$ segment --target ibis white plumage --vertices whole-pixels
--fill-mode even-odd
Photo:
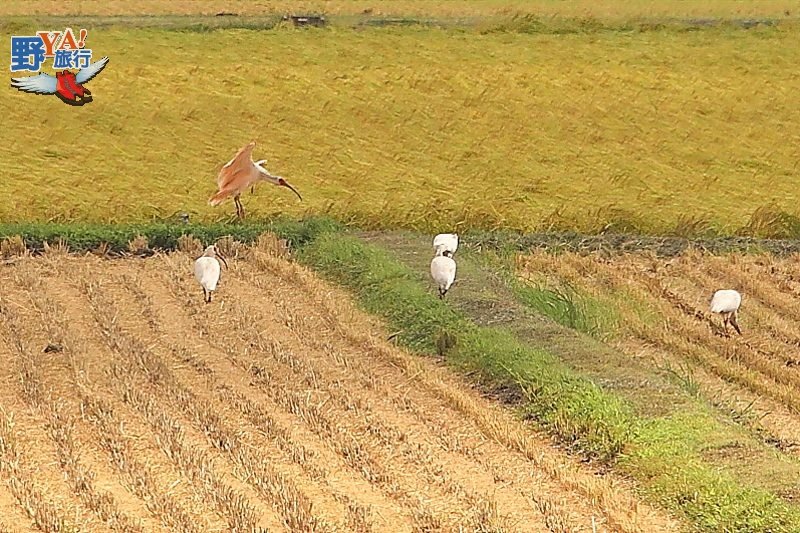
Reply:
[[[222,260],[226,267],[228,266],[227,262],[215,245],[210,245],[205,250],[202,256],[197,259],[194,264],[194,274],[196,279],[203,289],[204,296],[204,300],[207,304],[211,302],[212,292],[215,291],[220,277],[221,269],[220,263],[218,259]]]
[[[439,234],[434,237],[433,244],[434,249],[437,253],[441,250],[450,252],[451,257],[456,252],[458,245],[458,234],[444,234]]]
[[[437,249],[437,254],[432,260],[430,268],[431,274],[439,292],[439,298],[443,299],[445,295],[451,287],[455,280],[456,272],[456,263],[452,257],[452,253],[448,250],[444,249]]]
[[[727,327],[729,322],[733,327],[740,336],[741,332],[737,322],[738,311],[741,305],[742,297],[738,291],[730,289],[723,289],[715,291],[710,302],[710,312],[720,314],[723,318],[723,326],[727,335],[728,330]]]

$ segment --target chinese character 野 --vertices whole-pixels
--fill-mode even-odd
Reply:
[[[11,38],[11,71],[18,71],[23,70],[38,71],[45,60],[45,48],[42,39],[38,36],[16,36]]]

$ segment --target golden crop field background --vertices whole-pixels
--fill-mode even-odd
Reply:
[[[124,28],[90,29],[88,47],[112,60],[104,72],[88,84],[96,100],[79,109],[66,106],[53,97],[10,92],[0,105],[7,126],[0,131],[0,168],[7,184],[0,193],[0,220],[127,221],[161,217],[185,210],[201,220],[230,216],[235,210],[229,202],[213,210],[205,202],[215,190],[216,172],[242,146],[254,138],[258,143],[253,157],[268,159],[268,167],[297,186],[305,198],[302,203],[286,191],[265,185],[242,198],[249,215],[326,213],[369,227],[403,227],[428,230],[479,227],[531,230],[552,228],[595,231],[610,227],[648,232],[739,231],[759,208],[758,220],[787,213],[798,215],[795,173],[800,154],[797,132],[800,36],[792,26],[746,30],[723,28],[695,31],[602,32],[559,35],[408,28],[190,32]],[[3,41],[0,53],[8,58],[8,41]]]
[[[756,2],[745,0],[713,0],[705,2],[680,0],[638,0],[599,2],[584,0],[565,2],[557,0],[471,0],[467,2],[456,0],[322,0],[315,1],[271,0],[256,2],[244,0],[181,0],[174,1],[146,0],[133,3],[117,0],[80,0],[67,3],[50,0],[26,0],[21,2],[6,2],[0,8],[0,15],[63,15],[212,14],[223,11],[249,15],[294,12],[321,12],[334,15],[362,14],[366,9],[375,15],[479,16],[504,15],[515,12],[567,17],[584,16],[608,19],[655,16],[742,16],[789,16],[800,8],[800,2],[789,0],[763,0]]]

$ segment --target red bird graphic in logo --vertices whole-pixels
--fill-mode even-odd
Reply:
[[[65,70],[56,73],[55,77],[48,74],[42,74],[20,78],[12,78],[12,86],[20,91],[44,95],[54,94],[67,104],[75,106],[81,106],[92,101],[93,99],[90,91],[82,85],[88,82],[103,70],[109,61],[109,57],[104,57],[100,60],[91,64],[75,73]]]

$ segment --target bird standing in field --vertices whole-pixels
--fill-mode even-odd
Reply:
[[[726,289],[724,290],[717,290],[713,295],[710,302],[710,311],[713,313],[721,314],[726,335],[728,334],[728,322],[732,325],[738,334],[741,335],[741,332],[737,322],[738,311],[742,300],[741,294],[735,290]]]
[[[220,277],[221,267],[219,259],[228,267],[227,262],[215,245],[210,245],[205,250],[202,256],[197,259],[194,264],[194,274],[196,279],[203,288],[204,300],[207,304],[211,302],[212,292],[215,291]]]
[[[438,288],[439,294],[439,298],[443,299],[455,280],[456,272],[456,263],[452,257],[452,253],[448,250],[438,249],[436,254],[431,263],[430,269],[431,275]]]
[[[260,181],[266,181],[275,185],[287,187],[291,190],[302,200],[301,195],[282,177],[270,174],[263,166],[267,160],[252,161],[252,152],[256,143],[253,141],[237,152],[233,159],[223,166],[217,177],[218,192],[209,198],[209,204],[215,206],[219,204],[226,198],[232,195],[235,203],[238,217],[244,219],[244,209],[240,200],[240,195],[249,187],[252,193],[255,185]]]
[[[435,236],[433,241],[433,245],[435,252],[439,253],[439,250],[445,250],[450,252],[451,256],[454,255],[458,247],[458,234],[447,234],[443,233]]]

